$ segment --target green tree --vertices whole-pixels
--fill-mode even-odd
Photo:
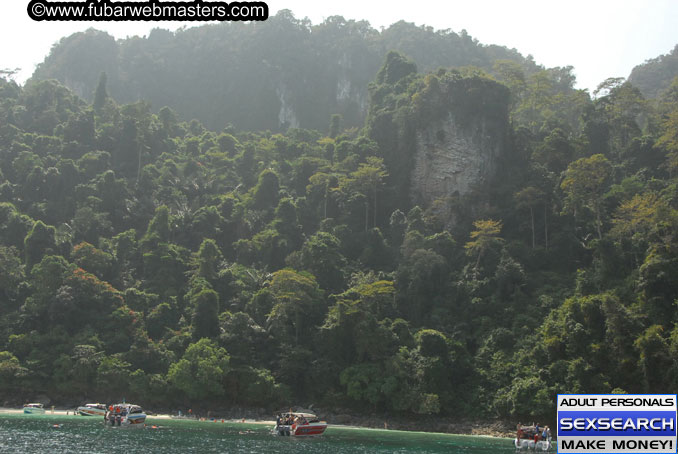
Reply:
[[[163,302],[155,307],[148,315],[145,321],[149,336],[154,339],[161,339],[166,333],[166,331],[175,328],[179,317],[176,310],[167,302]]]
[[[41,221],[36,221],[24,240],[24,247],[26,259],[26,268],[29,270],[37,263],[41,260],[44,255],[48,255],[56,249],[55,239],[56,229],[52,226],[47,226]]]
[[[211,239],[204,239],[197,254],[198,264],[198,276],[207,279],[208,281],[212,280],[216,277],[218,270],[218,266],[221,259],[222,255],[215,241]]]
[[[535,234],[535,219],[534,212],[535,206],[539,203],[543,196],[543,193],[538,189],[532,186],[528,186],[513,195],[519,209],[529,209],[530,215],[532,238],[532,248],[534,249],[536,245]]]
[[[188,398],[204,401],[210,400],[212,402],[224,394],[223,380],[229,369],[230,357],[225,349],[217,346],[215,342],[209,339],[203,338],[189,346],[180,360],[170,366],[167,376],[168,382]]]
[[[476,230],[472,231],[470,236],[471,240],[464,245],[468,255],[476,257],[474,269],[477,276],[477,274],[481,259],[486,252],[491,248],[503,242],[503,239],[498,236],[502,229],[502,222],[490,219],[485,220],[478,220],[473,223]]]
[[[279,197],[279,179],[277,174],[271,169],[265,169],[259,176],[258,182],[253,191],[253,206],[257,209],[264,209],[273,207],[277,205]]]
[[[341,131],[342,123],[343,120],[341,114],[332,114],[331,118],[328,136],[333,139],[337,137]]]
[[[397,303],[403,317],[418,325],[432,318],[433,309],[442,303],[448,284],[447,280],[449,271],[446,265],[444,258],[432,250],[419,248],[413,251],[408,257],[401,261],[396,274],[395,285],[398,290],[397,297]]]
[[[338,184],[337,176],[322,172],[316,172],[308,180],[309,183],[306,188],[306,191],[309,197],[316,201],[318,197],[322,197],[322,207],[323,219],[327,219],[328,215],[328,205],[331,194],[331,189]]]
[[[114,355],[101,358],[96,373],[96,381],[99,392],[109,397],[110,399],[114,399],[128,391],[130,379],[130,364]]]
[[[570,162],[575,151],[570,139],[564,130],[560,128],[554,128],[548,135],[536,148],[532,155],[532,159],[543,166],[550,171],[558,174],[564,170]]]
[[[667,111],[662,120],[660,125],[661,129],[661,134],[657,140],[656,145],[665,151],[667,156],[665,164],[671,175],[675,175],[676,170],[678,170],[678,97],[674,94],[678,93],[678,78],[673,83],[665,98],[666,108]]]
[[[611,234],[618,238],[629,237],[639,234],[645,238],[652,231],[656,224],[656,218],[659,211],[666,208],[665,203],[654,193],[648,192],[643,194],[636,194],[629,200],[622,202],[615,211],[612,222],[613,224]]]
[[[74,383],[81,388],[79,389],[94,390],[97,376],[97,371],[102,359],[104,352],[98,351],[97,346],[82,344],[74,347],[72,351],[72,379]]]
[[[24,269],[19,252],[13,247],[8,247],[0,245],[0,308],[4,305],[8,306],[17,294],[17,288],[20,282],[24,281]]]
[[[641,134],[643,118],[648,115],[648,106],[640,91],[629,82],[621,78],[609,78],[601,83],[593,93],[599,97],[596,101],[596,107],[601,110],[610,131],[610,139],[611,151],[620,155],[626,152],[633,138]]]
[[[29,373],[28,369],[22,366],[19,361],[14,355],[7,351],[2,351],[0,354],[0,390],[5,393],[22,392],[22,381]]]
[[[518,106],[524,94],[526,87],[526,78],[524,68],[517,62],[510,60],[502,60],[494,61],[493,69],[499,76],[500,80],[506,84],[511,90],[512,104],[513,108],[510,110],[514,111],[516,106]]]
[[[340,240],[330,233],[320,231],[306,240],[300,251],[294,258],[290,257],[287,263],[298,269],[307,271],[311,273],[316,277],[321,288],[326,290],[335,292],[341,289],[344,285],[345,279],[343,270],[347,263],[341,252]]]
[[[377,74],[376,81],[381,84],[394,84],[405,77],[406,77],[417,72],[417,68],[416,64],[398,52],[393,51],[389,51],[386,57],[383,65]]]
[[[595,222],[598,238],[602,240],[602,225],[603,197],[612,169],[610,162],[600,153],[587,158],[582,158],[570,163],[560,186],[566,195],[565,202],[565,208],[573,212],[576,218],[578,208],[584,206],[589,207],[595,215]]]
[[[377,225],[377,193],[379,188],[383,183],[384,178],[389,175],[385,168],[382,158],[371,156],[366,158],[366,163],[361,163],[358,169],[350,174],[350,178],[344,179],[341,186],[348,190],[358,190],[365,198],[365,231],[369,230],[369,194],[372,193],[373,207],[373,227]]]
[[[94,247],[94,246],[86,242],[82,242],[73,247],[72,256],[73,261],[79,266],[95,275],[100,279],[106,279],[109,275],[113,260],[112,255]]]
[[[312,328],[320,323],[323,312],[323,305],[322,294],[314,277],[307,273],[300,273],[290,269],[283,269],[273,273],[270,285],[270,291],[275,299],[275,303],[268,317],[268,323],[275,337],[288,340],[293,339],[295,345],[300,345],[309,339]]]
[[[193,338],[197,340],[203,338],[215,338],[220,334],[218,317],[219,311],[219,295],[214,291],[210,289],[204,289],[195,294],[191,299],[191,303],[194,308],[192,323],[193,329]]]
[[[148,226],[144,241],[168,242],[170,239],[170,215],[169,208],[163,204],[155,210],[155,213]]]
[[[652,325],[645,330],[636,340],[634,344],[640,354],[639,364],[643,372],[644,382],[644,391],[649,392],[667,384],[666,375],[666,371],[670,371],[672,361],[670,358],[668,344],[663,327],[659,325]]]
[[[369,363],[355,365],[345,369],[341,372],[340,379],[340,383],[346,387],[346,395],[358,402],[367,402],[373,406],[373,408],[385,400],[385,397],[382,391],[387,378],[383,369],[379,364]]]

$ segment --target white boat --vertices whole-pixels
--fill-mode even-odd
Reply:
[[[111,405],[105,416],[105,423],[107,427],[124,427],[128,428],[145,426],[146,415],[141,407],[137,405],[126,403],[120,403],[122,404]]]
[[[44,414],[45,410],[43,404],[39,403],[28,403],[23,406],[23,413],[28,414]]]
[[[549,427],[529,426],[524,426],[520,424],[517,427],[517,435],[514,441],[514,443],[516,450],[530,450],[544,452],[550,451],[552,447],[551,440],[551,433]]]
[[[322,435],[327,427],[327,423],[318,419],[316,415],[308,412],[289,412],[278,415],[274,432],[275,433],[282,436],[289,436],[302,437]]]
[[[546,452],[551,450],[552,446],[551,444],[551,440],[543,440],[535,441],[531,439],[520,439],[516,438],[514,441],[515,446],[517,450],[529,450]]]
[[[89,403],[77,408],[78,413],[83,416],[96,416],[105,417],[107,410],[106,405],[98,403]]]

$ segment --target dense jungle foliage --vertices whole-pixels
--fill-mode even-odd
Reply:
[[[256,406],[270,408],[297,403],[405,415],[430,414],[482,417],[552,418],[556,393],[667,392],[678,387],[678,81],[650,103],[626,80],[608,79],[593,96],[573,88],[574,77],[568,69],[528,72],[511,60],[494,61],[493,77],[475,66],[420,74],[414,62],[390,52],[369,87],[370,106],[364,129],[344,128],[341,115],[326,116],[323,130],[291,129],[281,133],[206,128],[197,120],[183,122],[169,106],[154,112],[147,102],[119,105],[107,93],[107,74],[102,72],[89,104],[55,81],[34,79],[23,87],[0,78],[0,398],[12,402],[45,393],[58,403],[126,398],[150,406]],[[412,149],[386,139],[397,138],[406,145],[417,127],[447,111],[471,122],[480,109],[496,112],[509,124],[506,149],[494,181],[465,195],[415,207],[404,196]],[[445,204],[453,215],[441,217],[440,204]],[[181,93],[158,80],[158,89]]]
[[[670,53],[651,59],[633,68],[628,80],[641,91],[646,98],[657,98],[671,85],[672,81],[678,73],[678,44]]]

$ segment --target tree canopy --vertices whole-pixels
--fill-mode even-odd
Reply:
[[[628,81],[608,79],[594,98],[575,88],[571,68],[542,68],[504,48],[480,45],[466,34],[434,31],[402,22],[379,33],[364,23],[333,17],[315,26],[282,12],[266,24],[228,24],[118,41],[93,30],[64,39],[25,87],[0,77],[0,395],[5,402],[45,393],[60,403],[87,396],[126,397],[148,405],[285,407],[297,403],[374,413],[542,419],[552,418],[556,392],[661,392],[678,387],[678,185],[675,125],[678,100],[674,86],[652,101]],[[452,193],[434,201],[420,201],[412,192],[412,167],[420,129],[441,122],[502,142],[488,164],[494,171],[464,194]],[[332,49],[325,57],[340,62],[347,43],[354,43],[345,57],[362,65],[344,79],[347,92],[369,94],[365,117],[321,95],[342,73],[308,49]],[[232,45],[214,64],[197,65],[184,39]],[[86,85],[92,104],[45,75],[69,77],[75,72],[94,79]],[[299,125],[316,128],[278,127],[279,102],[293,102]],[[154,110],[146,100],[127,104],[126,88],[159,103],[169,93],[179,104]],[[265,68],[247,57],[259,39],[269,44]],[[264,83],[272,72],[284,82],[279,92]],[[135,57],[145,48],[159,50],[148,61]],[[90,67],[84,67],[77,49],[89,49]],[[238,93],[209,86],[225,79]],[[439,69],[430,66],[473,63],[475,67]],[[200,74],[210,98],[194,88]],[[417,60],[384,49],[407,49]],[[435,140],[450,140],[441,129]]]

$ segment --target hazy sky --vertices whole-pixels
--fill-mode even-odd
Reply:
[[[298,18],[309,17],[315,24],[332,15],[341,15],[348,19],[366,19],[376,28],[385,27],[399,20],[429,25],[437,29],[449,29],[458,32],[464,29],[483,44],[497,44],[516,49],[526,56],[532,54],[536,62],[548,67],[574,65],[579,87],[592,90],[607,77],[626,77],[634,66],[656,56],[670,52],[678,42],[678,0],[574,0],[557,2],[548,0],[451,0],[443,1],[419,0],[408,2],[356,0],[325,1],[283,0],[269,0],[268,4],[272,15],[280,9],[290,9]],[[0,0],[0,68],[22,68],[18,81],[28,78],[36,65],[43,60],[52,45],[63,36],[92,27],[105,30],[118,38],[134,35],[144,35],[154,27],[177,29],[182,23],[136,22],[121,23],[107,22],[34,22],[27,16],[26,9],[29,0]]]

